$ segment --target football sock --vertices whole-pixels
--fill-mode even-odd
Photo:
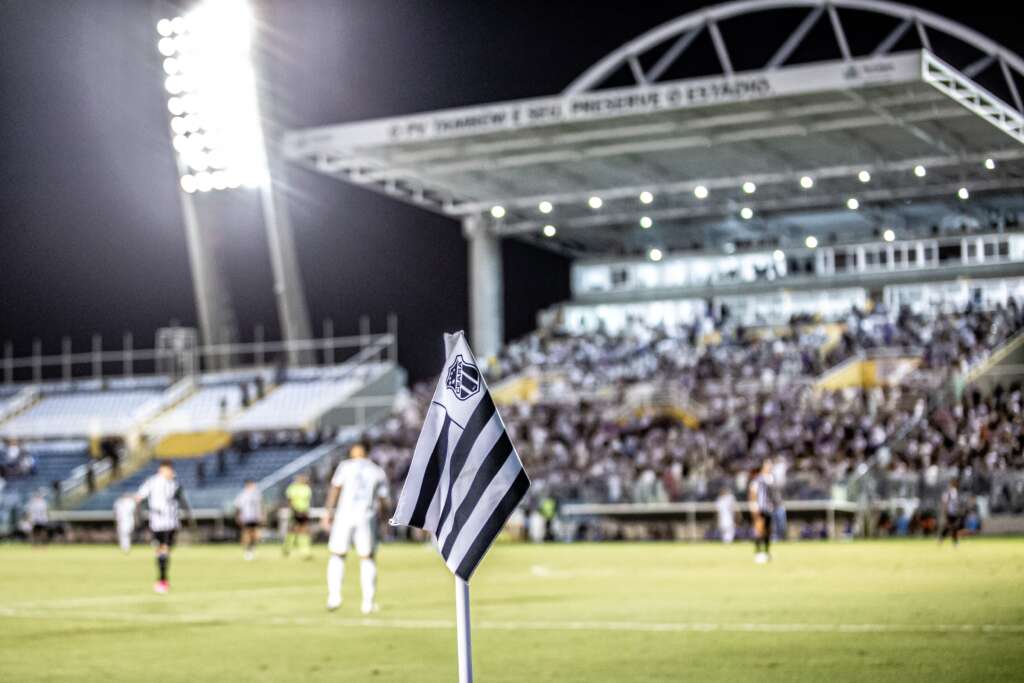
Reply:
[[[360,573],[362,596],[364,605],[372,605],[375,599],[377,571],[375,560],[371,558],[363,558],[360,562]]]
[[[169,561],[169,556],[166,554],[159,554],[157,557],[157,563],[159,571],[159,581],[167,581],[167,572]]]
[[[338,555],[332,554],[328,560],[327,571],[327,584],[329,596],[333,598],[340,598],[343,584],[345,566],[343,557]]]

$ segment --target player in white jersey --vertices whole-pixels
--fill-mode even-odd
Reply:
[[[132,537],[135,527],[136,503],[134,498],[130,493],[125,493],[115,501],[114,510],[118,540],[120,548],[124,553],[128,553],[131,548]]]
[[[32,545],[37,545],[42,544],[49,540],[50,531],[49,520],[49,512],[46,500],[41,490],[35,493],[30,499],[27,504],[26,509],[27,518],[31,528],[30,537]]]
[[[375,611],[376,573],[375,555],[378,539],[377,531],[380,517],[389,504],[389,490],[387,477],[383,469],[368,459],[366,446],[357,442],[350,450],[350,457],[339,465],[333,476],[325,507],[324,527],[331,529],[328,547],[330,554],[327,570],[328,597],[327,609],[332,611],[341,606],[345,556],[350,546],[354,546],[360,558],[360,574],[362,594],[362,612],[366,614]]]
[[[176,478],[172,462],[167,459],[160,463],[157,473],[145,481],[136,493],[134,498],[137,503],[146,500],[149,511],[149,524],[154,539],[159,577],[154,587],[155,592],[162,594],[169,592],[169,584],[167,578],[170,552],[175,542],[176,532],[180,525],[179,515],[182,510],[191,521],[191,511],[183,490]]]
[[[249,478],[245,482],[243,490],[235,498],[234,505],[236,512],[236,520],[240,530],[240,538],[244,551],[244,559],[248,561],[255,558],[255,545],[259,542],[260,528],[264,516],[262,495],[255,481]]]
[[[728,486],[723,487],[715,503],[717,511],[718,527],[722,541],[725,543],[732,543],[735,537],[736,500],[730,488]]]

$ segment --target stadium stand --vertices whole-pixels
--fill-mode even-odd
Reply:
[[[168,379],[159,377],[143,380],[113,382],[108,384],[100,382],[65,383],[39,386],[39,400],[11,418],[0,427],[0,437],[11,439],[43,439],[89,437],[97,437],[122,434],[158,413],[163,407],[162,397],[169,384]]]
[[[532,479],[534,497],[552,496],[561,501],[657,503],[712,500],[723,487],[743,493],[750,473],[765,456],[777,459],[777,479],[790,499],[830,499],[837,484],[849,495],[859,495],[869,480],[875,497],[934,497],[949,476],[959,476],[967,491],[987,497],[991,509],[1012,511],[1021,505],[1013,473],[1024,467],[1024,427],[1019,418],[1023,393],[1018,383],[988,396],[963,388],[961,378],[1024,327],[1024,311],[1013,301],[986,311],[971,307],[958,313],[894,314],[881,307],[869,314],[854,310],[844,318],[839,343],[827,344],[816,326],[803,319],[765,331],[716,320],[712,336],[703,322],[671,328],[634,323],[621,334],[572,334],[545,328],[507,346],[490,369],[495,387],[537,374],[545,378],[533,400],[514,399],[502,414]],[[366,433],[375,459],[385,467],[396,484],[403,478],[434,384],[418,386],[409,405]],[[830,390],[818,385],[819,376],[839,362],[873,355],[912,359],[910,372]],[[686,427],[676,411],[630,402],[640,386],[664,386],[700,403],[700,419]]]
[[[247,453],[237,450],[209,454],[196,458],[184,458],[175,461],[176,474],[186,491],[191,505],[195,508],[210,508],[221,509],[230,503],[241,488],[246,479],[261,480],[306,453],[309,449],[298,447],[270,447],[257,449]],[[132,493],[149,477],[156,473],[158,462],[153,462],[85,500],[78,508],[85,510],[110,510],[115,500],[125,492]]]
[[[285,379],[261,401],[229,422],[229,428],[234,432],[253,431],[267,431],[287,429],[307,429],[329,410],[348,399],[358,390],[382,375],[388,368],[388,364],[367,364],[355,366],[340,366],[330,369],[319,369],[315,372],[299,370],[289,372]]]
[[[208,383],[204,380],[193,394],[149,423],[146,428],[147,433],[158,434],[199,432],[223,427],[229,418],[243,408],[243,393],[251,390],[242,388],[251,385],[238,383],[226,384]]]
[[[23,495],[39,488],[50,489],[52,483],[62,481],[70,476],[78,468],[87,464],[90,461],[88,443],[80,441],[66,441],[62,442],[46,442],[19,444],[4,454],[2,473],[5,485],[2,491],[6,494],[16,493]]]

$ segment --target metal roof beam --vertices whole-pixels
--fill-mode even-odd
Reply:
[[[972,79],[991,65],[996,59],[996,55],[985,55],[965,68],[962,73],[967,77]]]
[[[1000,58],[999,61],[1001,71],[1007,84],[1016,107],[1018,111],[1024,111],[1024,105],[1022,101],[1014,79],[1006,62],[1004,59]]]
[[[673,44],[659,59],[647,74],[647,78],[651,82],[657,81],[667,68],[677,60],[686,50],[703,29],[702,26],[693,29],[680,35],[680,36]]]
[[[844,61],[850,61],[852,57],[850,51],[846,36],[836,9],[834,5],[828,3],[828,13],[839,48]]]
[[[927,34],[925,26],[920,20],[920,18],[915,18],[914,23],[920,40],[924,48],[930,51],[932,50],[930,40]]]
[[[876,47],[872,53],[872,57],[878,57],[887,54],[903,36],[912,24],[911,19],[905,19],[892,30],[880,44]]]
[[[629,56],[628,64],[637,85],[643,86],[649,84],[636,54]]]
[[[716,22],[711,20],[708,24],[708,28],[712,38],[715,50],[725,75],[732,76],[734,72],[730,58],[723,38]]]
[[[820,6],[811,10],[806,16],[801,23],[772,57],[769,61],[765,68],[768,71],[774,71],[786,61],[800,44],[820,17],[824,10],[824,7]]]

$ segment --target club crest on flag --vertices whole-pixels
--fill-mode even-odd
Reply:
[[[463,401],[471,397],[479,390],[481,386],[479,368],[475,365],[465,361],[462,355],[458,355],[449,369],[446,378],[446,387],[452,391],[459,400]]]

